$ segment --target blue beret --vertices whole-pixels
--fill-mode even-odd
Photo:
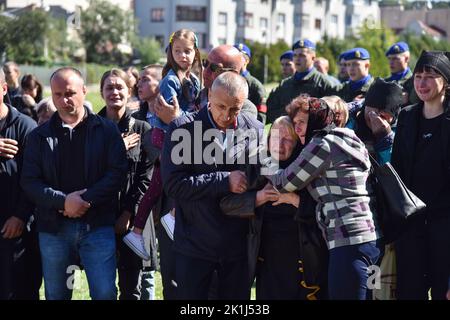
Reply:
[[[409,47],[407,43],[403,42],[398,42],[393,45],[387,50],[385,55],[387,56],[395,54],[398,54],[409,51]]]
[[[300,48],[308,48],[314,50],[316,50],[316,45],[311,41],[307,39],[302,39],[304,40],[299,40],[293,44],[292,49],[293,50]]]
[[[346,51],[344,57],[345,60],[352,60],[356,59],[357,60],[366,60],[370,59],[370,55],[368,51],[366,49],[362,48],[353,48],[353,49]]]
[[[345,51],[341,53],[338,57],[338,62],[343,59],[346,60],[348,59],[346,59],[346,55],[347,55],[349,51]]]
[[[237,43],[239,44],[235,44],[234,47],[238,49],[241,52],[245,54],[250,58],[251,58],[251,51],[249,47],[242,43]]]
[[[293,52],[294,51],[290,50],[285,52],[280,56],[280,62],[283,59],[293,60]]]

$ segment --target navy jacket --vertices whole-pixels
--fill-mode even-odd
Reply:
[[[219,205],[221,198],[230,193],[228,176],[232,170],[245,170],[245,165],[220,163],[216,162],[208,164],[199,153],[204,151],[211,142],[200,142],[201,150],[195,150],[194,140],[202,141],[202,134],[213,126],[208,116],[209,112],[207,106],[198,112],[175,119],[171,124],[169,130],[166,135],[162,154],[161,169],[164,188],[167,194],[175,200],[176,214],[175,239],[174,250],[188,256],[204,259],[215,262],[246,258],[247,247],[246,238],[249,228],[247,219],[237,219],[223,215]],[[191,164],[175,164],[172,157],[172,150],[177,153],[178,141],[171,141],[178,133],[182,133],[184,132],[182,139],[185,143],[189,141],[192,147],[187,153],[191,158]],[[246,130],[253,128],[259,130],[257,136],[261,137],[263,126],[259,121],[241,113],[238,117],[238,128]],[[194,153],[201,158],[200,163],[194,164]],[[203,130],[194,132],[194,128],[200,124]],[[244,149],[248,152],[248,144]]]
[[[33,204],[28,200],[20,186],[19,182],[22,167],[24,147],[29,133],[36,127],[36,123],[30,118],[22,114],[16,109],[8,105],[9,112],[6,119],[5,126],[0,133],[0,137],[17,140],[19,150],[16,156],[12,159],[7,159],[0,156],[0,173],[1,177],[0,194],[0,200],[2,208],[0,211],[4,214],[0,214],[0,226],[2,227],[6,220],[13,216],[17,217],[26,222],[33,212]]]
[[[118,193],[125,182],[128,165],[124,143],[116,125],[110,121],[92,113],[89,109],[85,108],[88,112],[87,125],[87,138],[85,148],[85,170],[84,174],[87,190],[81,197],[91,203],[91,207],[82,218],[93,228],[99,226],[114,225],[118,208]],[[59,190],[59,169],[58,140],[55,133],[55,122],[59,116],[56,112],[50,120],[32,131],[28,139],[25,151],[24,162],[21,184],[23,188],[36,205],[37,231],[54,233],[58,232],[60,223],[64,217],[58,210],[64,210],[65,194]]]

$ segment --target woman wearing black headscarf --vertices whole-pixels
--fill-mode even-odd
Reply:
[[[374,204],[369,179],[370,162],[368,152],[364,145],[351,129],[343,128],[336,128],[334,124],[334,113],[324,100],[301,96],[292,101],[287,110],[295,125],[296,133],[306,145],[298,157],[287,168],[267,177],[280,192],[293,192],[306,188],[317,203],[316,212],[317,221],[327,243],[329,251],[328,282],[330,299],[366,299],[368,287],[369,269],[377,262],[380,252],[376,243],[380,236],[374,222]]]
[[[397,259],[397,299],[428,299],[428,292],[431,287],[431,295],[433,299],[445,299],[450,273],[450,119],[448,87],[450,79],[450,53],[437,51],[431,52],[424,51],[417,62],[414,72],[414,88],[421,101],[402,110],[399,116],[392,154],[392,163],[407,187],[426,203],[427,207],[422,214],[416,215],[409,220],[406,230],[399,240],[395,244]]]

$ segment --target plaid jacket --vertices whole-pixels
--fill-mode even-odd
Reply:
[[[363,243],[375,240],[379,237],[373,216],[374,200],[370,183],[368,179],[371,164],[369,159],[368,152],[364,145],[351,129],[344,128],[337,128],[328,133],[316,135],[303,150],[297,159],[284,170],[280,170],[269,178],[277,189],[283,192],[291,192],[307,187],[311,195],[318,203],[316,210],[316,217],[329,249],[343,246]]]

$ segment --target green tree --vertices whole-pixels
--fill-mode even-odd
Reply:
[[[106,64],[120,64],[124,62],[124,58],[122,54],[118,49],[118,44],[125,43],[131,39],[135,29],[135,21],[132,12],[123,10],[118,6],[103,0],[90,0],[89,5],[86,9],[81,11],[81,28],[80,35],[86,50],[86,61],[90,62]]]
[[[252,58],[248,68],[252,75],[254,76],[262,82],[264,78],[265,55],[267,56],[268,82],[275,82],[280,81],[281,77],[281,70],[279,60],[279,58],[284,51],[289,50],[289,46],[283,41],[280,41],[267,47],[263,44],[256,42],[249,45],[252,52]]]
[[[15,19],[2,19],[1,23],[6,23],[0,26],[0,30],[6,30],[6,55],[9,60],[13,60],[20,64],[35,64],[39,65],[47,63],[44,56],[46,45],[46,36],[49,29],[50,21],[48,14],[44,11],[40,9],[36,9],[23,13]],[[1,40],[5,43],[4,39]]]
[[[161,47],[160,43],[153,38],[146,37],[140,38],[135,37],[133,41],[133,47],[138,51],[141,61],[141,65],[145,66],[146,65],[157,63],[162,57]]]

